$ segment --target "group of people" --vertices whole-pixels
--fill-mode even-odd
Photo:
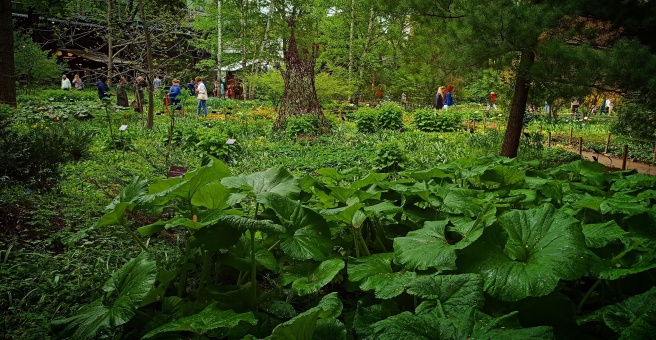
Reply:
[[[441,86],[439,87],[434,99],[433,106],[435,110],[439,110],[443,109],[448,110],[448,107],[455,105],[455,101],[453,97],[453,93],[454,87],[450,83],[447,87]]]
[[[61,85],[61,89],[64,90],[70,90],[75,87],[75,90],[83,90],[84,88],[84,84],[80,77],[76,74],[72,82],[69,80],[66,74],[62,75]]]
[[[189,91],[189,95],[196,96],[198,101],[197,110],[197,116],[200,116],[201,110],[206,117],[208,113],[207,105],[208,95],[207,87],[200,76],[188,82],[185,87]],[[241,88],[236,82],[225,87],[225,82],[216,80],[214,84],[213,96],[223,98],[239,99],[241,94]],[[135,98],[133,104],[136,112],[143,112],[144,90],[148,85],[146,81],[142,76],[138,76],[135,80]],[[183,108],[180,105],[180,98],[183,94],[183,90],[178,79],[173,79],[168,94],[169,105],[179,110]],[[126,88],[127,80],[122,75],[116,88],[117,106],[128,107],[130,104]],[[111,96],[110,88],[107,82],[107,76],[101,75],[96,84],[98,91],[98,97],[101,99]],[[158,91],[162,86],[162,81],[157,75],[153,81],[153,88]],[[67,90],[71,88],[71,84],[65,75],[62,78],[62,88]],[[83,84],[78,75],[76,75],[73,83],[77,89],[83,89]]]

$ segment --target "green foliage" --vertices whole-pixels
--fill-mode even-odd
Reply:
[[[617,110],[617,120],[612,124],[611,129],[612,132],[618,134],[634,138],[652,140],[656,137],[655,133],[656,129],[656,116],[654,110],[644,105],[633,103],[628,103],[620,106]]]
[[[398,142],[388,142],[380,145],[376,153],[376,157],[374,160],[374,167],[377,171],[386,172],[397,172],[403,170],[406,166],[407,158],[405,150],[400,146]]]
[[[427,108],[416,109],[413,113],[413,123],[416,129],[426,132],[436,132],[439,128],[439,124],[437,115],[433,109]]]
[[[227,145],[226,143],[228,136],[222,133],[218,133],[218,132],[212,129],[201,129],[196,132],[197,134],[198,141],[195,145],[195,148],[203,154],[220,159],[225,159],[229,155],[230,149],[230,145]]]
[[[440,113],[437,117],[437,131],[444,132],[452,132],[460,130],[463,119],[463,117],[457,113],[452,111],[444,111]]]
[[[378,108],[378,113],[376,123],[378,130],[399,130],[403,128],[403,112],[402,108],[395,103],[389,102],[381,104]]]
[[[304,114],[306,115],[292,116],[287,118],[286,123],[286,133],[288,137],[295,138],[301,138],[301,136],[313,136],[317,134],[318,130],[319,122],[315,115]]]
[[[14,32],[14,69],[17,77],[23,75],[27,77],[29,82],[35,81],[40,82],[46,81],[51,82],[55,82],[59,85],[58,79],[64,69],[58,64],[55,56],[49,57],[47,51],[43,51],[41,47],[32,41],[29,34],[23,34],[18,32]]]
[[[372,133],[378,131],[378,112],[375,108],[363,107],[358,110],[354,116],[357,128],[359,132],[368,133]]]

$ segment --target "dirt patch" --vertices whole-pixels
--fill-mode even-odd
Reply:
[[[587,160],[594,161],[594,157],[596,157],[598,162],[606,167],[607,171],[621,171],[623,159],[609,154],[597,154],[593,152],[586,151],[582,151],[582,157]],[[656,175],[656,166],[646,163],[634,161],[627,159],[626,170],[635,170],[639,173],[651,175]],[[578,148],[574,147],[566,147],[566,150],[578,153]]]

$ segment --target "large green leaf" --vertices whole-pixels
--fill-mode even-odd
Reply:
[[[482,234],[485,228],[491,226],[496,220],[496,215],[497,209],[493,206],[488,206],[483,209],[476,219],[473,220],[467,217],[458,216],[450,218],[453,226],[447,227],[447,230],[457,233],[460,237],[460,240],[453,246],[457,249],[464,249],[479,238]]]
[[[455,248],[449,244],[445,236],[445,228],[448,222],[447,220],[444,221],[427,221],[422,229],[414,231],[408,233],[406,237],[398,237],[394,241],[395,262],[402,264],[411,270],[424,270],[430,268],[434,268],[440,270],[452,270],[456,269],[456,257]]]
[[[197,206],[201,206],[205,207],[209,209],[226,209],[228,206],[228,199],[230,198],[231,190],[227,188],[218,182],[214,182],[207,185],[200,187],[198,191],[195,194],[192,199],[192,204]]]
[[[290,339],[301,340],[312,340],[318,319],[334,319],[340,315],[343,308],[342,304],[336,293],[332,293],[324,296],[317,306],[312,308],[281,324],[274,328],[272,335],[266,338],[273,340],[286,340]]]
[[[143,339],[150,338],[158,334],[168,332],[190,331],[201,335],[209,331],[220,328],[231,328],[237,326],[241,321],[256,325],[257,321],[251,312],[238,314],[231,310],[226,311],[220,310],[215,301],[200,312],[190,316],[183,317],[159,327],[146,334]]]
[[[135,176],[131,181],[119,194],[105,209],[108,210],[113,210],[117,204],[122,203],[133,203],[137,202],[140,198],[148,193],[148,179],[140,176]]]
[[[210,183],[218,181],[230,175],[230,170],[224,163],[219,160],[213,158],[208,164],[198,169],[187,173],[181,178],[171,178],[161,181],[157,181],[149,186],[149,195],[143,199],[147,201],[155,201],[162,197],[166,197],[170,198],[177,197],[190,202],[198,192],[202,188]]]
[[[466,316],[461,316],[457,319],[450,319],[440,318],[436,311],[429,313],[418,315],[408,312],[404,312],[375,323],[372,327],[375,333],[375,339],[386,340],[395,340],[399,339],[416,340],[445,339],[466,339],[469,331],[474,326],[473,310]]]
[[[229,177],[222,179],[221,183],[228,188],[234,188],[244,190],[249,192],[256,196],[261,193],[270,192],[293,198],[297,197],[300,191],[299,183],[288,171],[279,167],[277,168],[272,168],[262,172],[259,172],[248,175],[243,175],[236,177]]]
[[[523,211],[511,211],[499,217],[500,227],[491,227],[486,229],[480,239],[462,251],[458,259],[458,268],[464,272],[479,273],[483,277],[485,291],[501,300],[514,301],[530,296],[540,296],[548,294],[554,289],[560,279],[572,280],[577,278],[587,270],[586,259],[588,255],[583,234],[577,220],[547,204],[542,207]]]
[[[243,232],[247,230],[252,231],[260,231],[268,233],[283,233],[287,230],[283,227],[268,220],[256,220],[245,217],[233,215],[226,215],[219,218],[218,222],[225,225],[235,229]]]
[[[397,305],[392,300],[388,300],[381,303],[365,307],[362,303],[357,303],[357,311],[353,321],[353,327],[359,339],[365,339],[374,334],[373,324],[377,322],[399,313],[400,311]]]
[[[105,306],[101,300],[97,300],[79,311],[75,316],[65,319],[56,320],[52,324],[57,326],[61,325],[65,327],[62,333],[76,339],[91,338],[96,338],[127,322],[134,316],[141,301],[153,287],[157,274],[156,262],[149,253],[143,252],[112,274],[103,286],[103,290],[108,293],[116,292],[117,298],[111,306]]]
[[[348,275],[349,280],[353,282],[360,282],[360,288],[364,291],[374,290],[376,298],[383,299],[390,299],[399,295],[403,292],[410,282],[412,282],[417,274],[413,272],[400,272],[394,273],[391,268],[391,262],[394,256],[394,253],[381,253],[357,259],[349,258]]]
[[[600,248],[605,246],[612,242],[618,241],[623,235],[628,234],[613,220],[604,223],[594,224],[587,224],[583,225],[583,232],[585,236],[586,246],[590,248]]]
[[[498,184],[502,187],[521,188],[523,183],[526,176],[526,172],[516,167],[512,167],[499,165],[491,169],[486,170],[481,177],[481,181],[491,184]]]
[[[318,291],[331,281],[332,281],[336,274],[345,267],[343,259],[329,259],[318,265],[309,275],[296,279],[292,284],[292,291],[297,295],[302,296],[314,293]]]
[[[453,317],[465,312],[470,308],[481,308],[484,302],[483,289],[483,280],[479,275],[473,274],[464,274],[460,275],[444,275],[420,276],[408,284],[407,292],[423,299],[435,300],[439,308],[442,317]]]
[[[281,236],[281,249],[288,255],[295,259],[302,260],[313,259],[319,261],[326,259],[332,250],[332,245],[330,231],[326,222],[321,215],[305,207],[299,202],[276,193],[265,193],[258,195],[257,200],[273,210],[281,223],[286,229],[286,233]]]
[[[596,321],[597,322],[603,322],[614,331],[620,334],[620,338],[629,339],[648,339],[653,338],[656,327],[656,287],[652,287],[649,291],[629,298],[619,303],[604,307],[581,318],[577,321],[580,324]]]

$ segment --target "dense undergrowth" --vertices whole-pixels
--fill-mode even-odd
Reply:
[[[87,139],[63,138],[51,145],[26,143],[32,154],[59,158],[50,171],[31,176],[5,175],[0,181],[0,224],[5,236],[0,242],[0,326],[5,337],[45,338],[85,331],[77,327],[92,313],[100,318],[88,325],[89,336],[138,337],[160,328],[158,336],[202,334],[210,337],[277,336],[305,331],[308,337],[398,337],[414,331],[443,334],[444,338],[503,336],[513,333],[516,337],[619,334],[653,318],[653,305],[641,319],[630,300],[621,306],[601,309],[647,291],[653,284],[652,235],[647,226],[652,226],[651,178],[628,173],[602,174],[593,163],[577,163],[554,170],[555,166],[578,158],[560,148],[545,148],[539,135],[522,138],[518,162],[487,157],[499,151],[503,134],[496,131],[422,132],[413,124],[413,113],[402,112],[402,129],[395,109],[387,109],[391,127],[368,133],[358,132],[355,113],[342,120],[330,114],[333,135],[319,137],[305,131],[302,121],[285,134],[271,131],[274,111],[261,102],[209,101],[214,113],[207,119],[195,119],[192,98],[185,98],[185,117],[157,116],[154,130],[145,129],[141,114],[90,101],[90,95],[73,98],[48,93],[46,97],[32,96],[2,125],[16,135],[39,132],[59,139],[66,130]],[[583,261],[572,261],[571,272],[535,273],[550,285],[527,281],[506,291],[490,282],[503,270],[490,271],[496,264],[512,269],[532,263],[533,255],[518,253],[517,240],[529,241],[536,234],[514,234],[513,214],[534,220],[545,204],[573,229],[565,247],[583,256]],[[492,252],[486,258],[503,259],[500,263],[479,264],[489,242],[501,242],[504,255]],[[172,164],[192,169],[186,177],[163,180]],[[450,113],[462,122],[476,111],[464,108]],[[547,236],[563,232],[553,224],[543,228]],[[591,230],[613,235],[601,241],[589,235]],[[631,322],[606,326],[603,321],[616,317]],[[77,317],[52,327],[55,316]],[[369,173],[374,168],[390,172],[384,176]],[[453,285],[468,289],[447,294]],[[116,131],[119,125],[129,125],[123,133]],[[426,243],[426,251],[410,251]],[[11,151],[14,159],[30,160]],[[537,311],[535,305],[552,307]]]

